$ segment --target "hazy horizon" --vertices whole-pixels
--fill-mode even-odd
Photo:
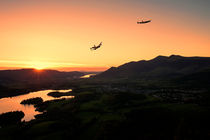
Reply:
[[[43,70],[41,69],[46,70],[55,70],[69,72],[73,71],[88,72],[102,72],[107,70],[112,67],[116,67],[126,64],[124,63],[135,62],[141,61],[143,60],[148,61],[156,58],[160,56],[169,57],[173,56],[188,57],[209,57],[207,56],[184,56],[176,54],[172,54],[167,56],[161,55],[159,55],[151,59],[144,59],[132,61],[126,62],[116,66],[106,67],[53,67],[45,68],[39,67],[41,68],[37,67],[0,67],[0,70],[12,70],[27,69],[32,69]]]
[[[54,70],[68,72],[74,71],[87,72],[101,72],[106,70],[110,68],[111,67],[69,67],[53,68],[54,67],[50,68],[42,68],[26,67],[0,67],[0,70],[16,70],[25,69],[29,69],[44,70]]]

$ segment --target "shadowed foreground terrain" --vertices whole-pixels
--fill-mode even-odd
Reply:
[[[62,139],[85,140],[115,140],[120,139],[125,140],[129,139],[136,140],[210,140],[210,91],[209,86],[210,80],[206,78],[209,74],[210,58],[187,58],[179,56],[172,56],[170,57],[161,57],[148,61],[137,63],[138,67],[133,63],[129,63],[119,67],[107,71],[89,79],[77,79],[72,81],[68,81],[65,85],[74,85],[73,91],[70,94],[76,97],[69,99],[63,99],[43,102],[36,105],[37,110],[44,112],[36,116],[36,119],[29,122],[15,122],[1,125],[0,134],[1,139],[25,139],[40,140],[48,139],[57,140]],[[172,76],[166,76],[166,74]],[[151,76],[148,76],[150,72]]]
[[[201,139],[205,140],[210,138],[209,134],[210,130],[208,126],[210,125],[209,116],[210,118],[209,107],[209,100],[205,103],[206,98],[202,98],[194,103],[171,103],[166,100],[145,95],[126,92],[111,92],[102,94],[97,92],[89,91],[83,88],[84,92],[77,93],[74,99],[48,101],[43,103],[36,108],[47,111],[41,115],[38,115],[36,120],[31,121],[27,123],[14,123],[13,125],[9,124],[2,127],[0,132],[1,138],[6,139],[26,138],[29,139],[92,139],[98,140],[103,139],[107,140],[114,139],[139,139],[148,140],[155,139],[153,140],[186,139]]]

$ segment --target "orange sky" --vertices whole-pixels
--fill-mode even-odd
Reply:
[[[128,3],[122,0],[121,4],[109,1],[105,2],[96,2],[95,0],[83,1],[65,3],[56,1],[43,3],[41,1],[33,3],[24,3],[19,4],[7,3],[1,3],[5,6],[0,11],[0,48],[1,52],[0,59],[0,69],[19,67],[48,68],[63,69],[70,68],[68,70],[82,67],[81,70],[94,70],[93,67],[97,70],[104,70],[112,66],[117,66],[130,61],[137,61],[143,59],[150,59],[159,55],[166,55],[177,54],[187,56],[210,56],[210,26],[209,28],[210,19],[202,15],[202,4],[197,11],[193,9],[195,4],[190,7],[180,7],[177,2],[176,5],[164,4],[160,5],[153,2],[154,1],[138,3],[134,0]],[[151,23],[143,25],[136,25],[137,18],[153,19]],[[90,47],[103,41],[103,46],[96,51],[90,51]]]

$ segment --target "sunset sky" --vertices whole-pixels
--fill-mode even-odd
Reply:
[[[130,61],[136,61],[144,59],[148,60],[159,55],[166,55],[177,54],[185,56],[210,56],[210,1],[208,0],[105,0],[103,1],[97,0],[8,0],[0,0],[0,69],[19,68],[50,68],[62,70],[104,70],[112,66],[117,66]],[[151,23],[140,25],[137,24],[137,19],[152,19]],[[98,45],[102,41],[103,43],[102,47],[94,52],[89,50],[94,44]]]

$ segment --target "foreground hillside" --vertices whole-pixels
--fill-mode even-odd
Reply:
[[[42,114],[37,116],[37,119],[29,122],[13,122],[9,119],[5,119],[5,117],[3,122],[0,115],[0,123],[1,127],[0,135],[1,139],[19,139],[46,140],[44,139],[61,140],[69,139],[78,140],[85,140],[83,139],[92,140],[114,140],[118,139],[125,140],[129,139],[136,140],[196,140],[200,139],[205,140],[209,140],[210,138],[209,120],[210,114],[209,94],[204,93],[200,94],[200,98],[194,100],[194,102],[173,102],[157,96],[155,95],[150,95],[128,92],[113,91],[101,92],[101,86],[85,85],[87,86],[76,90],[72,94],[76,97],[72,99],[49,101],[37,105],[39,111],[44,110],[46,111]],[[18,114],[14,111],[14,115]]]

